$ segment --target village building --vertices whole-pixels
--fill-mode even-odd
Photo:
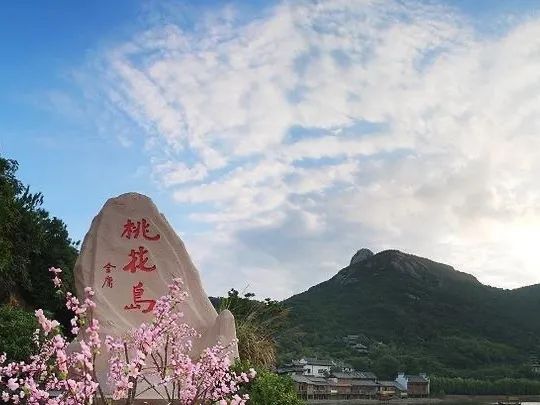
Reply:
[[[403,386],[410,397],[424,397],[429,396],[430,392],[430,381],[428,376],[424,373],[417,375],[407,375],[404,373],[400,372],[396,378],[396,382]]]
[[[342,338],[345,344],[349,347],[353,349],[360,354],[368,354],[369,352],[368,347],[362,343],[360,341],[360,336],[358,335],[348,335]]]
[[[430,381],[426,374],[410,375],[400,372],[394,381],[379,381],[374,373],[367,371],[349,371],[349,367],[343,364],[328,360],[322,360],[310,358],[304,358],[290,363],[278,368],[278,373],[290,375],[296,387],[299,397],[305,400],[334,400],[357,399],[385,399],[411,397],[425,397],[430,395]]]
[[[304,373],[304,365],[300,364],[296,361],[292,361],[291,363],[288,363],[281,366],[276,369],[277,374],[296,375],[303,375]]]
[[[408,395],[406,388],[396,381],[378,381],[378,395],[379,399],[388,399],[397,397],[398,398],[404,397]]]
[[[350,389],[349,393],[351,398],[374,398],[378,392],[377,376],[372,372],[358,371],[354,372],[332,372],[330,376],[337,379],[341,383],[350,385]]]
[[[333,372],[325,377],[321,377],[308,375],[290,374],[293,380],[300,398],[307,400],[318,399],[333,399],[337,400],[350,399],[373,399],[377,397],[379,388],[375,374],[368,372],[342,372]]]
[[[322,376],[329,375],[332,367],[333,367],[337,364],[330,360],[322,360],[314,358],[303,358],[296,362],[297,365],[301,365],[304,371],[303,374],[313,376]],[[294,360],[292,364],[295,364]]]

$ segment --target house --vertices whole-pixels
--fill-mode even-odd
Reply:
[[[327,400],[352,399],[351,394],[351,384],[339,381],[337,378],[330,378],[310,376],[300,375],[290,375],[295,385],[299,398],[306,400]]]
[[[430,381],[428,376],[424,373],[417,375],[407,375],[404,373],[400,372],[397,377],[395,381],[404,387],[408,395],[412,397],[422,397],[429,396],[430,392]]]
[[[532,373],[536,374],[540,374],[540,363],[536,355],[531,355],[529,359],[529,363],[530,367]]]
[[[370,380],[353,380],[351,383],[351,398],[367,398],[371,399],[376,397],[378,393],[379,389],[379,385],[376,381]]]
[[[293,374],[291,377],[295,385],[298,396],[302,399],[307,400],[328,399],[330,395],[331,389],[329,384],[325,378],[319,377],[315,377]]]
[[[406,388],[396,381],[378,381],[378,394],[379,398],[383,398],[386,399],[396,397],[402,397],[407,393]]]
[[[332,366],[335,366],[335,362],[328,360],[322,360],[314,358],[303,358],[295,363],[302,366],[304,370],[304,375],[319,376],[324,376],[330,374]]]
[[[293,362],[285,364],[277,368],[276,372],[278,374],[295,375],[293,374],[299,375],[303,375],[304,373],[304,366],[300,364],[299,364],[295,361],[293,361]]]
[[[342,338],[345,344],[356,351],[360,354],[368,354],[369,351],[367,346],[361,343],[360,341],[361,337],[358,335],[348,335]]]
[[[361,381],[366,381],[364,380],[376,382],[377,378],[375,374],[371,372],[361,371],[355,371],[351,372],[331,372],[329,376],[337,378],[342,381],[345,381],[349,383],[356,380]]]
[[[292,374],[291,377],[294,382],[299,397],[306,400],[324,399],[329,400],[339,400],[369,398],[375,398],[378,391],[378,385],[376,381],[376,377],[373,373],[363,372],[334,372],[324,377],[320,376]]]
[[[370,372],[360,371],[355,372],[332,372],[329,377],[335,378],[342,384],[348,384],[350,387],[349,394],[349,398],[359,399],[360,398],[372,398],[376,396],[378,391],[377,379],[376,375]]]

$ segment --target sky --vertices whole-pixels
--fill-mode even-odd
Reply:
[[[514,288],[540,282],[540,158],[540,2],[519,0],[396,1],[392,0],[257,2],[94,1],[84,3],[60,0],[52,2],[8,2],[0,11],[0,155],[19,161],[19,178],[45,195],[45,208],[65,221],[73,240],[82,240],[93,218],[108,198],[131,190],[149,195],[180,235],[201,274],[207,293],[218,296],[233,288],[280,300],[329,278],[348,264],[356,249],[397,249],[450,264],[492,286]]]

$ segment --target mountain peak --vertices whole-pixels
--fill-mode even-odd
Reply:
[[[350,264],[351,265],[362,262],[363,261],[373,256],[375,254],[369,249],[365,248],[361,248],[355,253],[351,259]]]

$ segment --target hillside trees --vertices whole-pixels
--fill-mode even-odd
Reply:
[[[231,289],[227,297],[220,300],[218,307],[220,311],[226,309],[230,310],[235,317],[239,351],[240,358],[247,361],[254,367],[270,369],[276,365],[277,357],[277,350],[275,338],[278,333],[283,327],[287,321],[288,311],[281,303],[268,298],[262,301],[253,299],[254,294],[250,293],[241,296],[237,290]]]
[[[66,226],[62,220],[52,216],[43,208],[44,196],[40,193],[34,193],[15,176],[19,166],[16,161],[0,157],[0,304],[28,309],[40,307],[54,314],[56,318],[64,322],[68,322],[68,315],[60,300],[56,295],[47,270],[51,266],[62,267],[65,272],[65,282],[68,288],[72,288],[73,282],[72,269],[77,256],[77,245],[69,238]],[[0,317],[0,328],[6,327],[7,319]],[[12,312],[5,310],[0,314],[12,314]]]

